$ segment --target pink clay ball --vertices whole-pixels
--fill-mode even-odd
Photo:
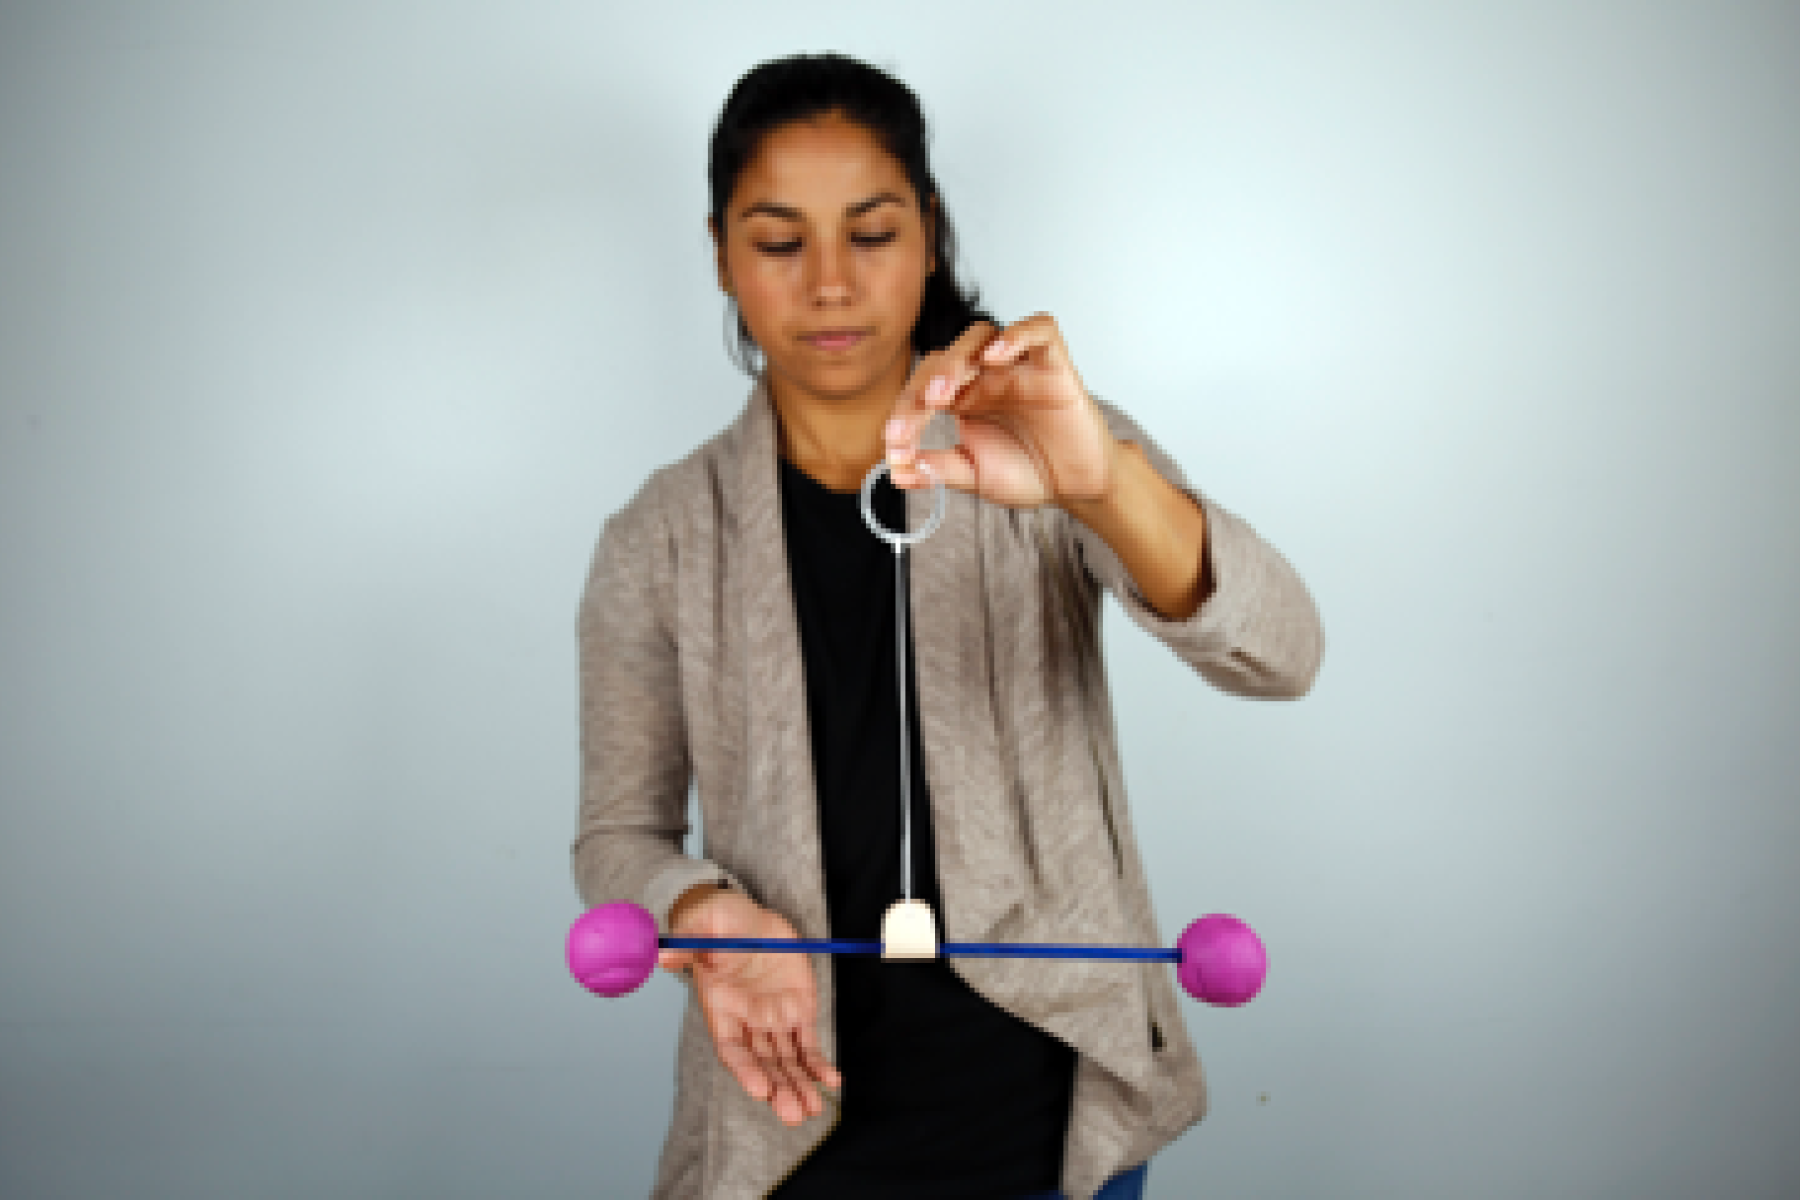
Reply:
[[[1176,943],[1182,957],[1177,970],[1179,983],[1194,998],[1219,1006],[1243,1005],[1259,993],[1266,975],[1267,957],[1261,941],[1248,925],[1227,914],[1211,914],[1197,919],[1186,928]]]
[[[566,941],[566,961],[572,974],[587,990],[609,998],[626,995],[641,986],[656,967],[659,950],[656,922],[647,909],[628,901],[615,901],[592,908],[573,923]]]

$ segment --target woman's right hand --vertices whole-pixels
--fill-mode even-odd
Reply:
[[[817,1036],[817,998],[811,959],[805,954],[678,950],[664,950],[659,953],[659,965],[674,972],[692,968],[692,977],[718,1056],[752,1098],[769,1103],[779,1119],[790,1127],[824,1111],[819,1085],[835,1090],[841,1087],[841,1076],[825,1057]],[[693,899],[684,895],[674,910],[670,931],[677,937],[794,938],[798,934],[786,919],[737,891],[718,889]]]

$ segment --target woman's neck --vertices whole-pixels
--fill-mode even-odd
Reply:
[[[885,457],[884,427],[891,414],[894,399],[904,378],[904,374],[898,380],[881,382],[858,394],[823,398],[783,384],[779,379],[770,379],[770,394],[778,419],[780,453],[786,460],[833,492],[853,492],[859,489],[869,470]]]

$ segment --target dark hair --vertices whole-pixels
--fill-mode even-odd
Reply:
[[[920,311],[911,334],[912,347],[923,355],[949,346],[971,323],[994,319],[979,307],[977,290],[960,286],[954,272],[955,238],[951,220],[928,163],[926,122],[916,95],[902,82],[873,66],[839,54],[796,55],[759,64],[737,82],[726,101],[710,139],[708,167],[709,205],[716,236],[722,240],[727,229],[725,209],[743,170],[769,132],[793,122],[837,112],[867,129],[902,166],[932,229],[935,270],[926,278]],[[728,309],[736,318],[736,344],[727,351],[746,373],[755,374],[756,343],[731,298]]]

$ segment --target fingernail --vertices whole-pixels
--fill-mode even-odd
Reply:
[[[898,441],[904,439],[906,432],[906,421],[901,418],[892,418],[884,425],[884,438],[888,441]]]
[[[935,404],[942,400],[947,390],[948,382],[944,377],[937,377],[932,380],[926,392],[926,403]]]
[[[1010,344],[1003,339],[996,339],[986,347],[986,355],[993,357],[1001,357],[1010,352]]]
[[[915,452],[910,448],[902,446],[896,446],[889,450],[888,459],[891,466],[904,467],[908,465],[914,460]]]

